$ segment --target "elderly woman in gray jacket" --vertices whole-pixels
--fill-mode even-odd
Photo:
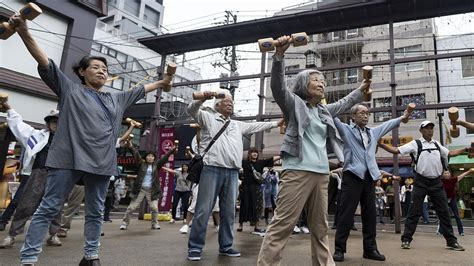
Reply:
[[[353,105],[362,101],[363,93],[370,87],[370,80],[364,80],[360,87],[335,103],[324,105],[320,103],[324,96],[324,92],[326,84],[323,74],[319,71],[311,69],[302,71],[297,75],[293,92],[287,91],[286,86],[284,68],[284,54],[289,46],[289,36],[282,36],[278,40],[282,46],[276,48],[271,74],[271,87],[274,98],[281,109],[287,125],[285,136],[281,148],[281,153],[283,160],[283,172],[280,179],[281,184],[274,216],[268,228],[258,256],[258,265],[279,265],[281,258],[281,253],[292,231],[303,208],[307,207],[308,219],[311,235],[312,265],[335,265],[329,249],[328,238],[327,206],[329,174],[329,165],[326,144],[330,145],[340,161],[343,162],[342,141],[334,124],[333,118],[349,110]]]

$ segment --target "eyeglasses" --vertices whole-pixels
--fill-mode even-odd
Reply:
[[[361,112],[356,112],[357,115],[365,116],[369,116],[368,117],[372,114],[371,113],[363,111]]]
[[[312,78],[311,81],[316,82],[322,83],[325,87],[327,84],[325,80],[326,79]]]

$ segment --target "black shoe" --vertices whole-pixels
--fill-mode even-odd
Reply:
[[[371,251],[364,251],[363,256],[363,258],[368,259],[380,261],[385,261],[385,257],[382,253],[381,255],[378,250],[373,250]]]
[[[100,266],[101,264],[99,259],[94,259],[88,260],[83,257],[79,264],[79,266]]]
[[[336,229],[338,227],[335,225],[336,224],[332,225],[331,229]]]
[[[458,244],[460,243],[455,242],[451,244],[447,244],[447,248],[455,251],[464,251],[465,249],[460,245]]]
[[[333,260],[339,262],[345,261],[344,260],[344,253],[342,251],[338,251],[336,250],[333,255]]]
[[[355,231],[359,230],[354,226],[356,225],[352,225],[351,230]]]
[[[264,233],[267,231],[264,229],[254,228],[254,232],[259,233]]]

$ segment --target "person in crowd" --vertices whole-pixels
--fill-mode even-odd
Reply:
[[[72,221],[74,217],[79,211],[80,207],[84,200],[85,195],[84,186],[75,184],[73,188],[69,194],[66,203],[67,203],[61,212],[61,225],[57,233],[58,237],[63,238],[67,238],[67,233],[71,228]]]
[[[413,238],[419,219],[422,214],[422,208],[424,197],[428,194],[440,221],[440,230],[446,240],[448,248],[457,251],[464,251],[464,248],[458,243],[457,239],[454,235],[448,208],[447,199],[442,183],[441,179],[444,169],[447,169],[448,157],[460,155],[468,151],[468,147],[461,149],[450,151],[433,138],[435,124],[430,121],[423,121],[419,127],[422,137],[399,147],[394,147],[381,143],[380,147],[394,154],[400,154],[404,155],[412,153],[414,160],[414,170],[415,176],[414,181],[415,185],[413,189],[412,199],[412,203],[407,215],[404,232],[401,237],[401,249],[410,249]]]
[[[346,160],[343,169],[340,211],[335,239],[335,251],[333,257],[335,261],[343,261],[346,250],[346,245],[354,215],[359,201],[361,206],[361,216],[363,228],[363,258],[382,261],[385,261],[385,256],[379,252],[376,242],[376,219],[375,196],[374,182],[380,179],[382,175],[377,165],[375,157],[378,141],[386,134],[393,129],[399,126],[401,122],[407,123],[409,118],[409,114],[406,110],[401,117],[389,120],[376,127],[372,128],[367,127],[370,114],[367,106],[360,104],[356,104],[351,109],[351,117],[354,123],[348,124],[342,123],[339,119],[335,118],[335,124],[341,135],[344,141],[344,159]]]
[[[261,216],[263,205],[263,194],[260,186],[264,183],[264,179],[262,175],[264,167],[272,167],[275,160],[280,160],[280,156],[276,156],[263,160],[259,158],[260,152],[255,148],[250,148],[248,151],[247,160],[242,160],[242,166],[243,170],[242,175],[242,190],[240,196],[239,226],[236,230],[241,232],[243,229],[243,223],[248,221],[252,225],[254,225],[253,233],[260,234],[264,233],[265,230],[259,228],[259,221]]]
[[[264,217],[266,225],[270,224],[269,223],[269,214],[272,213],[273,215],[273,211],[276,207],[276,201],[278,189],[279,176],[277,172],[272,168],[270,168],[264,175],[264,202],[265,206],[264,213]]]
[[[394,187],[393,189],[394,182],[399,182],[397,181],[401,178],[400,176],[396,176],[389,173],[388,172],[386,177],[382,172],[383,176],[387,178],[388,183],[385,189],[385,191],[387,202],[389,209],[389,215],[390,221],[393,225],[394,221],[395,207],[395,200]]]
[[[355,104],[362,101],[363,93],[370,87],[370,80],[364,80],[359,88],[338,101],[327,105],[320,104],[324,97],[326,82],[322,73],[318,70],[310,69],[302,71],[295,76],[293,91],[286,90],[284,55],[289,46],[291,37],[283,36],[277,39],[281,46],[277,47],[273,59],[270,87],[274,98],[282,111],[286,125],[286,131],[281,150],[283,172],[280,178],[281,184],[274,216],[266,232],[257,261],[257,265],[278,265],[281,260],[281,254],[304,207],[306,207],[311,238],[312,264],[317,265],[335,265],[330,252],[328,240],[328,217],[327,213],[328,203],[329,163],[326,148],[327,144],[332,147],[339,161],[344,161],[342,153],[342,140],[334,124],[333,118],[346,112]]]
[[[462,173],[457,176],[453,175],[451,171],[444,171],[442,178],[443,186],[447,195],[448,205],[456,221],[457,225],[458,232],[460,236],[464,236],[464,230],[462,221],[461,221],[457,205],[456,186],[457,183],[470,174],[472,176],[474,173],[474,168],[469,169],[469,170]]]
[[[113,207],[114,201],[114,196],[113,191],[114,193],[114,188],[115,176],[111,176],[110,179],[109,186],[108,186],[105,200],[104,205],[104,212],[103,221],[109,223],[113,222],[112,221],[110,218],[110,213]]]
[[[19,176],[20,178],[20,184],[17,189],[14,195],[14,196],[0,217],[0,231],[4,231],[7,225],[14,213],[17,207],[19,202],[23,195],[23,190],[26,184],[29,177],[29,175],[22,175],[21,172]],[[19,160],[22,160],[21,156]]]
[[[375,198],[376,198],[375,202],[377,211],[379,216],[379,220],[380,224],[384,224],[384,219],[385,201],[386,196],[385,195],[385,191],[382,187],[382,183],[380,179],[376,181],[375,192]]]
[[[203,158],[203,167],[199,184],[201,188],[198,194],[195,215],[188,243],[188,259],[192,261],[200,260],[205,241],[208,218],[218,196],[219,196],[220,214],[219,243],[219,255],[239,258],[241,253],[232,248],[233,242],[233,227],[237,195],[238,173],[242,163],[243,145],[242,136],[270,129],[278,126],[278,122],[262,122],[246,123],[231,119],[234,103],[231,94],[226,90],[222,90],[225,98],[215,99],[214,108],[217,112],[207,111],[200,108],[205,101],[214,97],[217,93],[209,91],[204,92],[204,100],[194,100],[188,107],[188,112],[197,122],[200,126],[200,150],[204,150],[216,134],[225,126],[223,134],[217,140]]]
[[[48,180],[44,195],[40,205],[34,215],[26,235],[24,244],[21,250],[21,264],[32,264],[36,263],[43,244],[43,238],[51,221],[60,211],[64,199],[72,189],[75,183],[82,179],[85,187],[85,203],[84,256],[79,265],[100,265],[99,252],[99,246],[105,197],[110,177],[117,174],[117,164],[115,147],[123,114],[126,108],[144,97],[146,93],[150,92],[169,84],[168,80],[160,80],[144,85],[137,86],[135,89],[112,93],[103,91],[103,87],[108,77],[107,61],[104,57],[90,56],[83,57],[74,69],[75,73],[81,81],[81,84],[75,83],[62,72],[53,60],[49,59],[30,33],[25,21],[18,13],[9,18],[9,23],[15,30],[38,65],[39,75],[46,84],[59,98],[58,108],[61,114],[58,122],[59,126],[51,145],[46,162],[48,169]]]
[[[114,185],[114,202],[113,209],[118,209],[120,202],[120,201],[125,195],[126,179],[122,176],[118,175],[120,176],[115,180]]]
[[[411,195],[413,190],[413,186],[411,183],[409,178],[406,178],[403,185],[400,190],[400,200],[402,207],[402,217],[406,217],[407,214],[411,203]]]
[[[120,230],[127,230],[130,223],[132,213],[136,210],[145,197],[151,209],[151,229],[160,229],[157,216],[158,214],[158,200],[162,193],[160,181],[156,176],[158,172],[164,164],[168,162],[169,156],[174,153],[177,147],[173,146],[161,159],[157,159],[155,153],[151,152],[147,152],[142,160],[138,149],[133,146],[132,142],[127,142],[128,148],[132,149],[136,164],[138,168],[137,177],[132,187],[131,192],[133,198],[124,215],[122,222],[120,226]]]
[[[422,210],[422,219],[424,224],[429,224],[429,203],[428,196],[425,196],[423,203]]]
[[[175,175],[175,184],[176,184],[173,197],[172,212],[172,218],[170,223],[175,223],[176,218],[177,220],[176,214],[179,201],[181,200],[181,214],[183,218],[184,223],[187,216],[189,201],[192,194],[192,190],[191,189],[192,183],[186,179],[188,175],[189,168],[188,164],[181,164],[181,170],[174,170],[166,167],[162,167],[162,169]]]
[[[330,171],[330,177],[336,179],[337,183],[337,188],[336,205],[336,209],[334,217],[333,225],[332,225],[331,229],[336,229],[337,227],[337,223],[339,215],[339,206],[341,203],[341,189],[342,181],[343,169],[344,168],[340,167],[338,168]],[[357,231],[354,220],[352,225],[351,230]]]
[[[55,110],[50,111],[44,118],[46,125],[46,129],[39,130],[32,127],[24,122],[22,116],[13,109],[8,102],[2,103],[7,113],[7,122],[9,127],[13,134],[24,150],[21,173],[22,175],[29,176],[28,180],[23,189],[26,196],[20,199],[12,220],[9,231],[7,236],[0,245],[1,248],[8,248],[13,247],[16,237],[23,232],[27,222],[35,212],[38,207],[45,192],[48,172],[45,164],[52,141],[58,126],[59,111]],[[57,215],[49,227],[49,237],[46,242],[48,246],[61,246],[62,244],[56,234],[59,227],[59,215]]]
[[[197,184],[193,183],[191,187],[192,191],[191,200],[191,202],[187,210],[187,214],[186,214],[184,223],[185,223],[178,231],[182,234],[186,234],[189,232],[196,208],[197,198],[199,190],[199,184]],[[215,232],[219,233],[220,216],[219,201],[219,197],[217,197],[216,202],[212,210],[212,215],[214,227]]]

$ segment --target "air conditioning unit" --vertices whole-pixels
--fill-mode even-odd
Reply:
[[[354,38],[359,36],[359,29],[349,29],[351,30],[347,30],[347,36],[348,40],[350,38]]]

